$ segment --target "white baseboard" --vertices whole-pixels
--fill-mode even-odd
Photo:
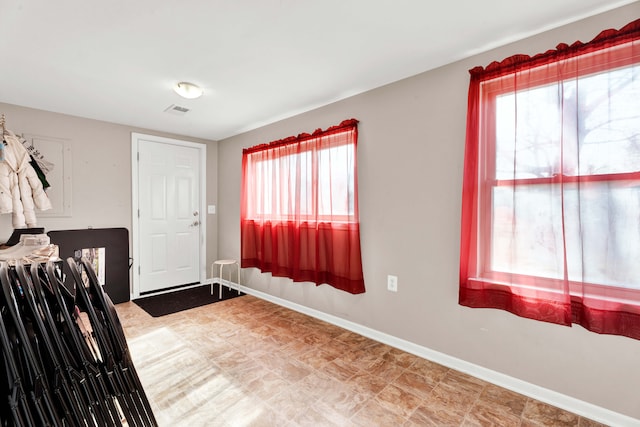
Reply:
[[[607,425],[625,427],[640,426],[640,420],[583,401],[515,378],[419,345],[338,317],[244,286],[214,277],[212,283],[221,283],[231,288],[238,289],[242,292],[327,322],[372,339],[442,365],[468,374],[491,383],[521,394]]]

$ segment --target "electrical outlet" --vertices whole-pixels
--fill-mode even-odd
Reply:
[[[393,275],[388,275],[387,280],[387,287],[388,291],[395,292],[397,292],[398,284],[398,277]]]

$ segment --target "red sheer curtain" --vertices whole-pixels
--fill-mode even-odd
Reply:
[[[356,150],[357,146],[357,120],[352,119],[323,131],[319,129],[312,134],[303,134],[243,150],[241,209],[241,267],[255,267],[274,276],[287,277],[295,281],[329,285],[352,294],[365,292],[361,258],[357,188]]]
[[[619,30],[606,30],[589,43],[562,44],[555,49],[532,57],[519,55],[472,70],[469,91],[462,208],[459,303],[466,306],[504,309],[520,316],[564,325],[579,324],[593,332],[623,335],[640,340],[640,159],[640,19]]]

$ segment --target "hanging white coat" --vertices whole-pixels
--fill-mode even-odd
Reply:
[[[35,227],[37,223],[35,212],[35,208],[42,210],[52,209],[51,203],[43,188],[42,183],[30,163],[30,156],[16,135],[6,130],[3,138],[6,143],[4,147],[4,160],[0,162],[0,213],[12,213],[13,228]]]

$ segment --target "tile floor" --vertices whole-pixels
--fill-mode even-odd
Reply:
[[[367,426],[603,426],[598,423],[534,400],[302,314],[246,294],[242,297],[154,319],[132,302],[116,305],[136,368],[160,426]]]

